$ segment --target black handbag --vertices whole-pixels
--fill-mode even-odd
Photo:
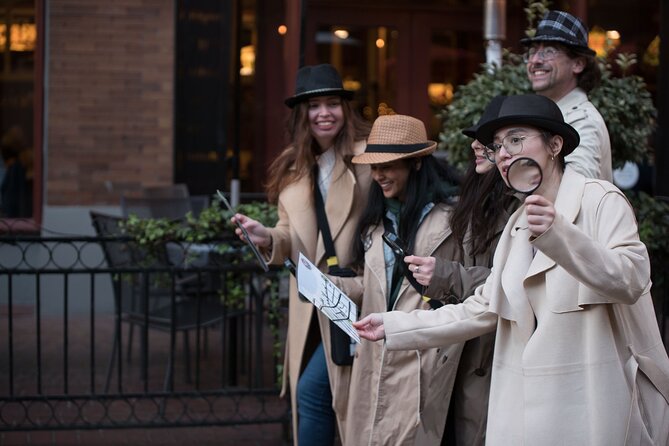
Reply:
[[[316,167],[314,177],[315,205],[318,223],[318,227],[322,235],[327,258],[328,270],[329,275],[343,277],[352,277],[357,276],[355,272],[348,268],[343,268],[338,265],[338,260],[336,256],[334,245],[325,212],[324,202],[317,182],[318,171]],[[355,346],[355,342],[340,328],[332,321],[330,322],[331,359],[335,364],[346,366],[352,365],[354,356]]]

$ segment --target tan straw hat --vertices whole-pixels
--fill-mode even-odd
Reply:
[[[367,145],[364,153],[353,157],[352,162],[356,164],[381,164],[400,159],[425,156],[435,152],[437,143],[427,139],[426,129],[422,121],[410,116],[400,115],[383,115],[376,118],[367,141]]]

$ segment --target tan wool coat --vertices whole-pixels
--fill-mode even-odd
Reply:
[[[449,411],[453,413],[452,421],[455,432],[455,446],[483,446],[485,442],[485,435],[490,388],[495,335],[491,332],[470,340],[466,342],[459,363]],[[486,251],[475,255],[471,252],[472,246],[465,239],[463,265],[467,268],[475,266],[491,268],[494,254],[500,237],[508,219],[521,202],[517,200],[511,206],[495,223],[496,235],[487,247]],[[445,276],[442,272],[436,275]]]
[[[563,114],[565,122],[571,125],[579,133],[580,139],[579,146],[570,154],[566,158],[566,162],[577,171],[587,177],[612,181],[612,159],[610,137],[604,119],[596,108],[589,100],[585,91],[580,88],[576,88],[556,102]]]
[[[555,204],[557,214],[553,224],[543,235],[531,240],[528,234],[524,205],[509,219],[496,251],[492,273],[475,294],[460,305],[445,307],[433,312],[389,313],[384,315],[387,348],[392,350],[430,347],[447,342],[459,342],[497,328],[486,439],[486,445],[547,445],[558,444],[600,446],[666,445],[669,441],[669,359],[661,340],[650,294],[650,264],[645,246],[640,242],[633,210],[622,193],[609,182],[585,178],[568,167],[562,180]]]
[[[386,351],[383,344],[363,340],[357,347],[352,371],[345,445],[440,445],[456,371],[463,344],[441,345],[436,348],[408,351]],[[383,225],[379,225],[371,233],[366,253],[362,289],[358,279],[331,278],[348,296],[357,296],[364,290],[361,307],[361,317],[373,312],[387,311],[388,293],[384,254]],[[420,256],[433,256],[445,261],[459,261],[459,251],[448,224],[451,208],[444,204],[438,204],[426,215],[418,230],[413,254]],[[450,286],[438,289],[431,287],[425,292],[430,297],[446,302],[453,292],[460,297],[468,294],[487,277],[488,268],[473,268],[467,271],[460,266],[451,275]],[[404,277],[393,309],[406,312],[418,309],[430,309],[429,305],[423,301],[420,295]]]
[[[292,410],[292,423],[295,443],[297,446],[297,405],[296,396],[297,382],[313,351],[308,348],[307,339],[313,314],[318,313],[320,332],[326,356],[330,383],[333,396],[333,405],[337,418],[340,435],[344,432],[350,373],[351,366],[336,366],[330,359],[330,345],[329,324],[327,318],[315,310],[313,304],[299,300],[295,280],[291,276],[289,304],[288,329],[284,361],[282,395],[289,391]],[[273,264],[281,264],[288,255],[297,263],[300,251],[323,271],[327,271],[324,246],[318,231],[313,195],[312,182],[308,176],[288,186],[280,193],[278,203],[279,222],[270,230],[273,242],[269,262]],[[348,168],[341,155],[337,154],[325,205],[328,220],[337,255],[341,266],[349,266],[351,259],[351,247],[356,233],[358,221],[365,206],[371,179],[368,166],[356,165]],[[359,142],[354,150],[355,155],[364,152],[365,142]]]

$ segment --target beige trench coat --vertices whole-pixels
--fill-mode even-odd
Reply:
[[[579,146],[570,154],[566,157],[566,161],[575,170],[587,177],[612,181],[612,159],[610,139],[606,125],[600,113],[589,100],[585,92],[581,88],[576,88],[556,102],[563,114],[565,122],[571,125],[579,133],[580,139]]]
[[[455,444],[450,446],[483,446],[485,442],[485,435],[490,388],[495,335],[491,332],[466,342],[461,356],[453,389],[450,409],[453,413],[452,421],[455,431]],[[508,219],[518,206],[520,202],[515,200],[512,205],[495,224],[497,229],[496,236],[491,242],[486,251],[475,256],[471,252],[471,245],[465,242],[463,265],[467,267],[475,266],[492,267],[493,256],[499,240]],[[441,276],[445,273],[436,274]]]
[[[458,363],[463,344],[445,345],[430,349],[395,352],[386,351],[382,344],[363,340],[357,347],[352,372],[345,445],[440,445]],[[426,215],[416,235],[414,254],[420,256],[434,256],[442,260],[460,261],[458,248],[448,224],[451,208],[444,204],[438,204]],[[387,281],[382,236],[384,229],[380,224],[371,233],[371,243],[366,251],[361,316],[387,310]],[[468,295],[488,274],[488,268],[472,268],[466,272],[461,266],[452,273],[452,286],[437,289],[430,287],[425,294],[445,302],[453,292],[459,298]],[[430,308],[404,277],[394,308],[405,312]],[[333,277],[333,281],[349,296],[360,295],[359,280]]]
[[[270,229],[273,241],[269,262],[273,264],[281,264],[288,255],[297,263],[300,251],[325,272],[327,268],[323,242],[319,234],[313,202],[313,191],[310,178],[305,177],[286,187],[280,194],[278,202],[279,220],[275,228]],[[332,237],[340,264],[343,268],[351,262],[351,247],[356,234],[358,221],[365,206],[371,178],[368,165],[355,165],[351,170],[347,167],[341,156],[337,154],[325,206]],[[305,351],[310,324],[315,307],[309,302],[299,300],[295,280],[291,276],[289,304],[288,329],[284,361],[282,395],[289,391],[292,409],[292,423],[294,435],[294,444],[297,445],[297,413],[296,391],[298,379],[313,351]],[[333,399],[333,407],[336,413],[340,436],[344,432],[350,373],[350,366],[338,366],[330,361],[330,348],[329,325],[326,317],[318,313],[321,337],[325,351]],[[365,143],[361,142],[355,145],[354,154],[364,153]]]
[[[633,211],[622,193],[610,183],[588,179],[567,167],[555,204],[557,215],[553,225],[541,236],[530,242],[523,205],[509,220],[495,254],[493,270],[486,283],[461,305],[445,307],[435,312],[389,313],[384,315],[387,349],[427,348],[444,342],[460,342],[497,327],[487,432],[487,445],[545,445],[558,444],[598,446],[666,445],[669,440],[669,360],[661,340],[650,295],[650,266],[646,248],[639,240]]]

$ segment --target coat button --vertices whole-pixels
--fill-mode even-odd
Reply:
[[[442,359],[442,364],[446,362],[448,358],[448,356],[443,356]]]
[[[482,377],[486,375],[486,370],[482,368],[478,368],[474,370],[475,375]]]

